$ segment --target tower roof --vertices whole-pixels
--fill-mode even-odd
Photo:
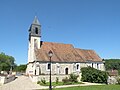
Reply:
[[[36,15],[35,17],[32,24],[36,24],[40,25],[40,23]]]

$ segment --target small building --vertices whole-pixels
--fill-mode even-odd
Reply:
[[[108,71],[107,71],[109,76],[118,76],[119,74],[118,75],[118,70],[110,70]]]
[[[47,42],[41,41],[41,25],[38,20],[37,17],[35,17],[32,24],[31,25],[29,31],[29,38],[28,55],[28,62],[26,72],[26,74],[31,75],[48,75],[50,72],[50,62],[49,58],[48,53],[50,50],[53,52],[53,55],[51,59],[52,60],[51,69],[52,69],[51,72],[52,75],[65,75],[73,73],[80,74],[82,66],[83,67],[85,67],[90,66],[99,70],[105,71],[103,70],[105,70],[103,61],[102,60],[96,53],[94,50],[88,50],[84,49],[76,48],[71,44],[58,43],[52,42]]]

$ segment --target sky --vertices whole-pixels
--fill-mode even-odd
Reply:
[[[14,57],[16,61],[14,61],[18,64],[26,64],[27,62],[28,48],[28,30],[35,16],[37,16],[42,27],[42,41],[53,42],[63,43],[68,44],[73,44],[75,48],[87,49],[91,49],[96,51],[99,56],[103,59],[114,58],[120,58],[120,5],[120,0],[0,0],[0,52],[4,52],[6,54]]]

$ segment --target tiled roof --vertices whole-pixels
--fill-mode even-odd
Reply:
[[[90,50],[80,49],[76,49],[76,50],[82,58],[83,58],[87,61],[93,61],[91,62],[98,61],[98,62],[101,61],[103,60],[98,56],[94,50]]]
[[[112,71],[107,71],[110,77],[111,76],[118,76],[118,70],[110,70]]]
[[[86,62],[87,60],[96,61],[102,61],[102,60],[93,50],[89,50],[77,49],[72,46],[74,45],[68,44],[57,43],[49,42],[42,42],[41,48],[36,51],[36,59],[39,61],[49,61],[48,52],[51,50],[53,52],[52,61],[55,62]]]

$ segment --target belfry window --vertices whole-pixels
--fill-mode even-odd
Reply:
[[[35,27],[35,34],[38,34],[38,29],[39,28]]]

